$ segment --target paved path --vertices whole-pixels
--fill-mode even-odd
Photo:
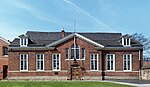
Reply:
[[[123,84],[130,85],[138,87],[150,87],[150,80],[109,80],[108,82],[116,83],[119,84]]]

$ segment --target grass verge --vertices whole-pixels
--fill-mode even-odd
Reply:
[[[0,87],[133,87],[133,86],[118,84],[106,82],[95,82],[91,81],[93,82],[87,81],[86,82],[84,81],[85,82],[79,81],[1,81],[0,83]]]

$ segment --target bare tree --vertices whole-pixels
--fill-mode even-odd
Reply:
[[[150,38],[146,38],[142,33],[134,33],[133,35],[132,33],[132,38],[133,38],[139,41],[143,46],[143,50],[145,53],[150,55]],[[144,54],[144,56],[145,56],[145,55]]]

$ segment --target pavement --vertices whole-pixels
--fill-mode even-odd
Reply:
[[[150,87],[150,80],[109,80],[107,81],[113,83],[122,84],[129,85],[139,87]]]

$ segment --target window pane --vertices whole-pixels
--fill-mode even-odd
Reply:
[[[59,64],[60,66],[60,55],[58,54],[53,54],[53,55],[52,59],[53,57],[52,61],[53,59],[52,63],[53,61],[52,65],[53,63],[52,67],[53,65],[53,70],[59,70],[60,69]]]
[[[24,39],[24,45],[26,45],[26,39]]]
[[[26,54],[21,54],[20,59],[20,70],[27,70],[28,64],[27,66],[28,62],[28,59]]]
[[[91,70],[98,70],[98,60],[97,55],[99,54],[90,54],[90,62]]]
[[[85,56],[85,48],[82,48],[82,58],[86,57]]]
[[[23,45],[23,39],[21,39],[21,45]]]
[[[107,64],[107,70],[114,70],[114,61],[115,63],[114,58],[113,54],[109,54],[106,56]]]
[[[130,70],[130,65],[131,67],[130,62],[131,64],[130,58],[130,54],[124,54],[124,70]]]
[[[36,60],[37,64],[36,62],[37,66],[36,64],[37,70],[43,70],[44,68],[44,54],[37,54],[36,56]]]
[[[126,43],[126,39],[124,39],[124,45],[128,45]]]
[[[70,58],[69,57],[68,53],[69,49],[67,48],[65,49],[66,53],[66,59]]]
[[[79,59],[80,58],[79,51],[79,46],[77,45],[74,46],[74,43],[71,47],[71,59],[75,59],[73,58]]]

